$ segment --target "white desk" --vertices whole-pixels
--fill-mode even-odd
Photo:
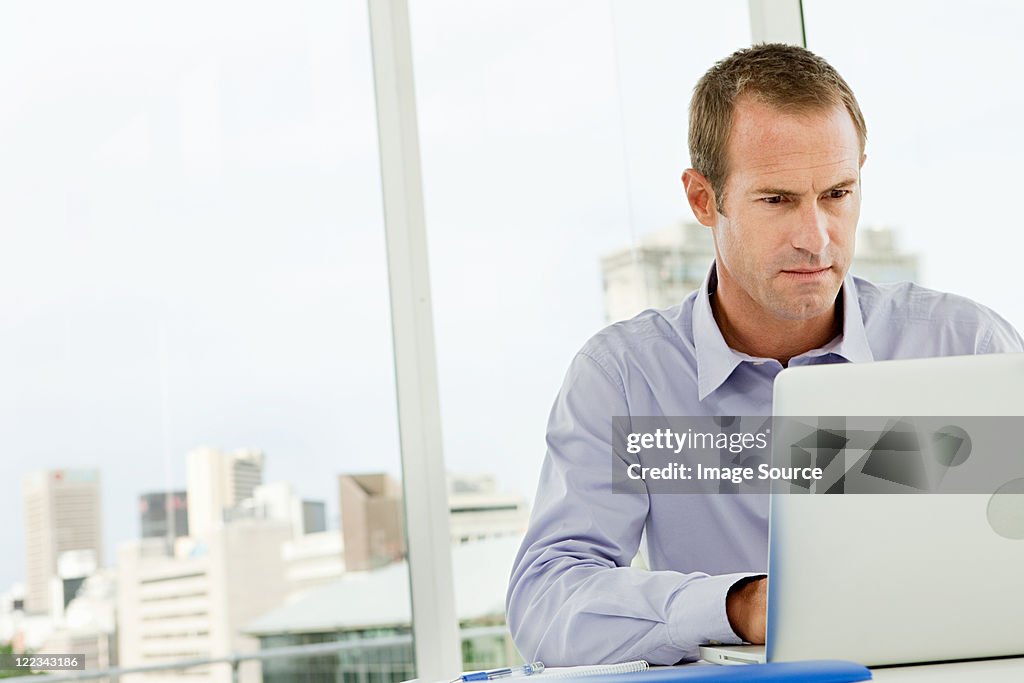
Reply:
[[[1024,679],[1024,657],[1018,658],[928,665],[873,669],[873,680],[885,683],[917,683],[925,681],[932,683],[970,682],[993,683],[1021,683]]]
[[[872,669],[873,681],[888,683],[1024,683],[1024,656],[1018,658],[939,664]],[[685,667],[698,666],[716,666],[705,662],[698,662],[681,666]],[[587,679],[583,677],[576,679],[567,679],[573,683],[585,683]],[[403,683],[420,683],[418,678]],[[540,683],[543,677],[539,676],[535,679]],[[448,681],[440,681],[436,683],[448,683]]]

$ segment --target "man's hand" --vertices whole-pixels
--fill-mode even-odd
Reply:
[[[746,642],[754,644],[765,644],[766,633],[767,577],[756,577],[739,581],[731,587],[727,595],[726,604],[727,617],[734,632]]]

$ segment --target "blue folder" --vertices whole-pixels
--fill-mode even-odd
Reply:
[[[811,661],[741,665],[731,666],[708,665],[655,668],[640,672],[582,677],[579,683],[688,683],[692,681],[787,682],[816,683],[844,683],[869,680],[873,677],[869,669],[853,662],[837,660],[817,660]]]

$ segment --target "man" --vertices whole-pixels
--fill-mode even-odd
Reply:
[[[575,357],[550,415],[546,455],[529,529],[512,572],[507,602],[509,626],[526,660],[565,665],[645,659],[656,665],[696,659],[701,642],[764,643],[767,551],[767,501],[765,496],[612,495],[613,468],[626,464],[610,458],[613,415],[770,415],[773,379],[786,366],[1024,350],[1022,337],[998,315],[972,301],[909,284],[877,285],[848,275],[861,200],[860,170],[865,160],[866,125],[853,92],[829,64],[801,47],[764,45],[738,51],[710,69],[698,83],[690,105],[689,142],[692,165],[681,178],[695,217],[712,231],[717,255],[704,284],[675,308],[649,311],[599,332]],[[630,566],[645,533],[649,571]]]

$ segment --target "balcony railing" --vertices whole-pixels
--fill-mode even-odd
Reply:
[[[55,683],[69,681],[104,680],[115,683],[124,675],[162,672],[182,672],[196,668],[214,666],[229,666],[232,673],[232,682],[240,682],[240,666],[243,662],[256,661],[260,662],[284,659],[304,659],[346,652],[367,652],[400,646],[413,646],[413,634],[398,635],[262,649],[253,652],[237,653],[219,657],[187,659],[157,664],[129,667],[113,667],[104,669],[69,671],[42,675],[38,674],[8,678],[4,681],[24,681],[34,683]],[[509,639],[507,625],[496,625],[467,628],[460,631],[460,638],[463,643],[478,638],[501,636],[505,642],[506,660],[515,656]],[[387,673],[374,667],[373,663],[367,662],[359,665],[364,671],[346,666],[344,674],[362,673],[376,675]],[[504,663],[491,661],[470,661],[465,663],[469,670],[488,668]],[[341,672],[340,668],[335,679],[341,683]],[[411,669],[414,663],[410,658],[408,664]]]

